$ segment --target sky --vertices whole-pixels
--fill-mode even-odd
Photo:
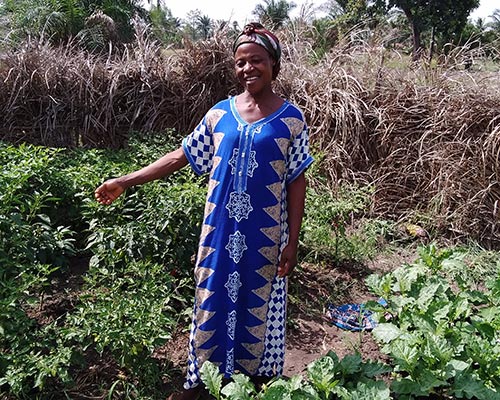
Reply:
[[[252,0],[214,0],[210,1],[204,0],[163,0],[162,3],[170,9],[174,17],[181,18],[185,18],[188,12],[195,9],[199,9],[203,15],[206,15],[212,19],[238,21],[240,25],[253,20],[252,12],[257,4],[264,4],[264,1]],[[500,4],[499,0],[480,0],[480,7],[472,12],[470,17],[474,20],[480,17],[486,20],[491,15],[495,9],[500,9]],[[291,14],[292,17],[299,12],[300,7],[308,2],[313,4],[318,7],[325,3],[325,0],[293,0],[297,6]],[[148,0],[143,0],[146,5]],[[156,0],[151,2],[156,5]]]

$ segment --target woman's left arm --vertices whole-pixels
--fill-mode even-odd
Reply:
[[[278,268],[278,276],[284,277],[290,274],[297,263],[297,253],[299,241],[299,234],[304,213],[306,186],[306,182],[304,172],[291,183],[287,187],[287,203],[289,236],[287,245],[286,245],[281,254],[280,262]]]

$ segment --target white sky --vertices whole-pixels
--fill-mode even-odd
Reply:
[[[219,20],[220,19],[225,20],[238,21],[240,25],[253,20],[252,12],[257,4],[264,4],[264,1],[254,0],[213,0],[209,1],[205,0],[163,0],[162,3],[171,10],[174,17],[181,18],[185,18],[188,12],[195,9],[199,9],[203,15],[206,15],[213,19]],[[499,0],[480,0],[480,7],[471,13],[471,18],[475,20],[480,17],[486,19],[492,14],[495,9],[500,9],[500,4]],[[306,3],[313,3],[316,7],[324,4],[326,0],[292,0],[298,5],[292,13],[292,17],[299,12],[300,6]],[[156,0],[152,0],[151,3],[156,5]],[[142,0],[146,5],[149,0]]]
[[[489,16],[493,14],[493,13],[496,9],[500,9],[500,2],[497,0],[481,0],[480,2],[480,6],[475,10],[471,13],[470,17],[474,20],[478,18],[483,18],[483,19],[487,20]]]

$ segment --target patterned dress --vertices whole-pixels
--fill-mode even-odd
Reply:
[[[284,361],[286,299],[287,279],[276,276],[279,256],[288,239],[286,187],[308,167],[313,160],[309,153],[307,129],[301,110],[286,101],[276,112],[254,123],[246,123],[237,112],[234,97],[218,103],[210,110],[192,133],[183,140],[182,146],[192,168],[197,174],[209,173],[208,191],[195,272],[196,291],[189,345],[188,368],[185,389],[197,386],[200,381],[199,369],[204,361],[209,360],[217,365],[227,378],[237,371],[253,376],[270,376],[282,374]]]

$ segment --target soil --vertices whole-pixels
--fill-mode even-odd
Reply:
[[[331,323],[326,316],[327,304],[338,305],[349,303],[362,303],[368,300],[378,300],[368,290],[363,279],[372,273],[383,274],[415,259],[415,253],[410,250],[401,250],[396,253],[381,255],[366,264],[349,263],[340,265],[320,266],[309,264],[303,265],[294,272],[289,281],[289,298],[286,353],[285,357],[284,376],[289,376],[305,373],[308,364],[331,351],[335,352],[340,359],[349,354],[360,353],[365,360],[387,361],[387,357],[380,351],[370,332],[354,332],[341,329]],[[170,342],[157,352],[156,357],[168,359],[180,371],[185,371],[189,333],[186,327],[180,327]],[[182,388],[183,375],[179,375],[169,383],[168,390],[178,390]],[[202,396],[202,400],[212,398],[208,396]]]
[[[364,278],[373,273],[384,273],[414,259],[416,255],[410,250],[402,250],[401,252],[381,255],[366,264],[348,263],[340,265],[324,265],[304,264],[297,268],[289,279],[289,297],[287,331],[287,344],[284,375],[289,376],[304,373],[308,364],[332,350],[341,358],[358,351],[366,359],[383,361],[387,359],[380,351],[370,332],[352,332],[338,328],[329,321],[325,312],[329,304],[338,305],[349,303],[362,303],[368,300],[377,300],[369,292],[364,283]],[[75,259],[72,264],[71,273],[66,276],[61,276],[53,281],[51,293],[45,296],[40,306],[29,314],[41,325],[44,325],[72,309],[76,303],[83,283],[83,277],[88,268],[88,260]],[[76,387],[69,394],[72,399],[104,398],[103,388],[109,387],[119,379],[127,379],[126,375],[109,354],[99,355],[89,350],[85,356],[85,368],[73,371],[76,378]],[[162,371],[168,371],[168,375],[164,374],[162,391],[167,395],[182,388],[186,364],[189,332],[188,323],[178,327],[168,343],[157,350],[153,355]]]

